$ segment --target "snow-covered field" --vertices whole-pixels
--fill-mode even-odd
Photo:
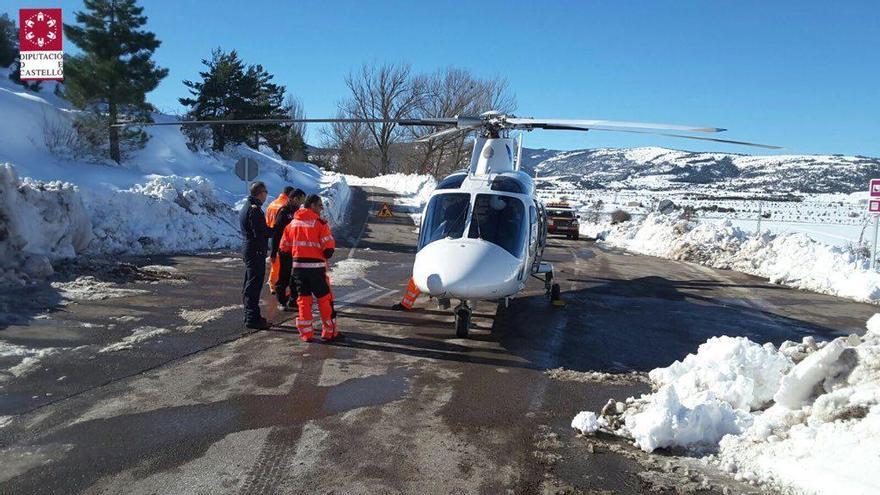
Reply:
[[[246,185],[233,174],[234,163],[245,155],[259,161],[261,168],[258,180],[265,181],[273,198],[287,184],[324,196],[330,221],[337,224],[344,221],[351,193],[343,176],[321,170],[312,164],[284,161],[268,149],[254,150],[242,145],[222,153],[194,152],[187,148],[185,137],[176,126],[148,128],[150,139],[145,148],[136,152],[119,166],[111,162],[97,163],[74,159],[45,139],[49,128],[57,132],[70,131],[72,111],[67,102],[53,94],[54,83],[48,83],[40,93],[29,92],[9,81],[5,73],[0,73],[0,158],[0,230],[6,235],[0,236],[0,280],[23,282],[43,278],[52,273],[51,261],[83,254],[135,254],[237,248],[240,244],[236,212],[246,196]],[[153,114],[155,121],[175,119],[167,115]]]
[[[546,199],[566,199],[585,217],[606,219],[613,210],[622,209],[637,217],[653,212],[661,201],[670,200],[678,209],[691,208],[691,216],[708,221],[730,221],[746,230],[756,231],[761,216],[760,229],[775,233],[800,232],[822,242],[841,246],[868,240],[872,234],[867,227],[871,220],[867,211],[867,188],[869,179],[880,177],[880,159],[860,156],[825,155],[749,155],[690,152],[655,147],[626,149],[601,149],[564,151],[524,149],[524,167],[536,173],[538,189]]]
[[[786,492],[816,494],[880,494],[880,418],[880,313],[868,320],[866,334],[861,337],[854,335],[818,343],[808,336],[800,343],[786,341],[777,348],[769,343],[761,345],[742,337],[713,337],[682,360],[649,373],[655,392],[621,402],[610,401],[601,412],[585,411],[573,418],[572,427],[588,435],[601,430],[632,439],[635,445],[648,453],[660,448],[682,448],[742,480],[771,485]]]

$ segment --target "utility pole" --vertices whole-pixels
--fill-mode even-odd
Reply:
[[[761,231],[761,223],[763,212],[763,202],[759,200],[759,212],[757,222],[756,236],[759,236]]]
[[[877,247],[878,239],[878,224],[880,224],[880,215],[874,214],[874,232],[873,247],[871,252],[872,254],[870,262],[870,267],[872,271],[876,270]]]

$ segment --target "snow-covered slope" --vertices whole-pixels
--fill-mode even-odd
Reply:
[[[148,253],[236,247],[240,245],[236,209],[246,197],[246,185],[233,174],[234,163],[243,156],[253,157],[262,165],[258,179],[266,182],[273,198],[287,184],[324,196],[331,223],[343,222],[351,192],[343,176],[326,172],[311,164],[284,161],[268,149],[254,150],[244,146],[234,147],[223,153],[195,153],[188,149],[184,135],[174,126],[148,128],[150,139],[145,148],[134,153],[121,164],[88,162],[64,152],[64,146],[52,146],[46,134],[62,135],[70,130],[71,118],[75,113],[63,99],[53,94],[54,83],[46,85],[40,93],[29,92],[10,82],[4,73],[0,74],[0,207],[0,278],[24,279],[45,276],[49,260],[85,253]],[[169,116],[154,114],[155,121],[172,120]]]
[[[589,149],[570,151],[523,149],[523,167],[537,172],[538,177],[555,177],[571,185],[587,189],[611,187],[616,188],[649,187],[653,190],[686,188],[690,185],[720,185],[727,191],[760,191],[806,193],[849,193],[865,190],[869,179],[880,177],[880,159],[858,156],[828,155],[750,155],[690,152],[656,147],[627,149]]]

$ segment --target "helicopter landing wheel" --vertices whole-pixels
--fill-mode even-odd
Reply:
[[[553,306],[561,307],[565,306],[565,301],[561,297],[561,289],[559,283],[554,283],[551,287],[549,297],[550,295],[550,301]]]
[[[462,302],[455,310],[455,318],[456,336],[460,338],[467,338],[468,336],[472,311],[463,300]]]

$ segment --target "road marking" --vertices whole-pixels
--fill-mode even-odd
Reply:
[[[387,288],[375,283],[368,279],[364,277],[360,278],[369,285],[377,289],[385,291],[390,291],[394,289]],[[394,290],[395,293],[398,290]]]

